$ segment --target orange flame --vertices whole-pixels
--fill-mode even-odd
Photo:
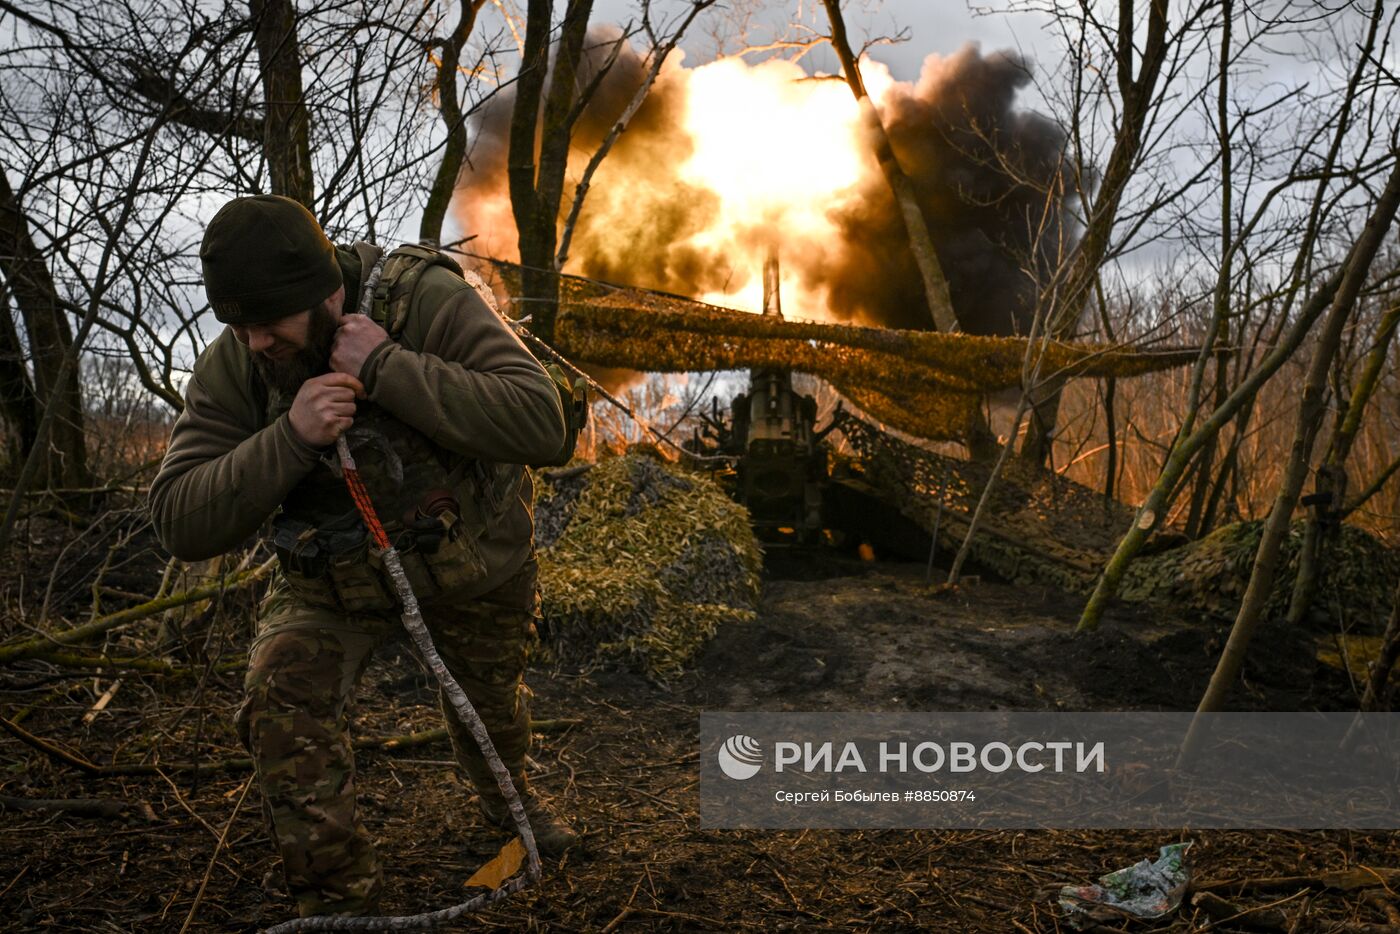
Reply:
[[[776,59],[752,66],[738,58],[724,58],[693,69],[682,66],[683,52],[666,62],[653,94],[684,99],[680,112],[664,114],[674,124],[653,135],[666,141],[659,148],[628,146],[638,133],[625,134],[596,174],[580,219],[580,229],[565,272],[580,272],[590,254],[626,257],[639,227],[668,200],[706,202],[704,227],[682,230],[668,242],[668,250],[698,255],[715,268],[719,287],[693,297],[715,304],[756,312],[762,311],[762,266],[772,245],[790,253],[828,250],[840,238],[831,214],[858,199],[857,186],[879,168],[860,130],[860,110],[846,83],[838,78],[808,76],[794,63]],[[504,258],[517,258],[514,221],[505,184],[503,138],[496,149],[473,157],[479,179],[468,179],[468,190],[456,206],[465,230],[478,236],[472,251]],[[781,290],[795,317],[831,319],[825,286],[805,282],[792,265],[783,267]],[[868,91],[878,103],[897,83],[881,63],[866,63],[862,69]],[[584,129],[575,140],[565,192],[566,203],[595,142]]]
[[[694,145],[694,153],[679,169],[682,179],[718,196],[718,213],[711,225],[691,238],[691,245],[729,258],[740,288],[714,291],[698,297],[706,302],[758,312],[762,310],[762,265],[769,239],[790,249],[799,243],[817,249],[840,236],[830,215],[855,196],[856,185],[877,167],[871,149],[862,138],[858,104],[844,81],[807,78],[798,65],[777,59],[753,67],[730,57],[692,70],[683,125]],[[780,285],[791,306],[810,316],[827,308],[825,291],[807,288],[794,273],[785,270]],[[862,69],[871,93],[878,100],[893,83],[886,68],[877,64]]]

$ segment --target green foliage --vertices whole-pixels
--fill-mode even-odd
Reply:
[[[636,453],[604,460],[570,477],[570,470],[538,474],[536,511],[543,612],[558,654],[579,661],[622,660],[660,681],[678,675],[722,623],[752,621],[760,587],[761,553],[744,509],[731,501],[708,476],[693,473],[649,455]],[[567,479],[551,480],[552,473]]]

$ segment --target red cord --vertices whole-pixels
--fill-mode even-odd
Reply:
[[[357,469],[345,467],[343,471],[346,483],[352,498],[365,523],[377,547],[382,550],[388,550],[391,546],[391,542],[378,517],[366,488]]]

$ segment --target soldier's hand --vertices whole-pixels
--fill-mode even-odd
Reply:
[[[323,447],[334,443],[353,423],[356,397],[364,398],[363,387],[359,380],[343,373],[333,372],[309,379],[303,383],[294,399],[289,412],[289,420],[294,433],[305,443],[314,447]]]
[[[390,337],[386,331],[365,314],[344,314],[334,336],[330,357],[330,366],[334,371],[358,378],[367,359],[373,350]]]

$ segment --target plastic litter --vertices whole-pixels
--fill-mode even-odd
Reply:
[[[1095,885],[1066,885],[1060,891],[1059,904],[1074,927],[1081,928],[1100,923],[1122,922],[1127,919],[1142,920],[1160,919],[1174,913],[1181,905],[1191,878],[1187,855],[1193,841],[1162,846],[1156,861],[1144,859],[1133,865],[1102,876]]]

